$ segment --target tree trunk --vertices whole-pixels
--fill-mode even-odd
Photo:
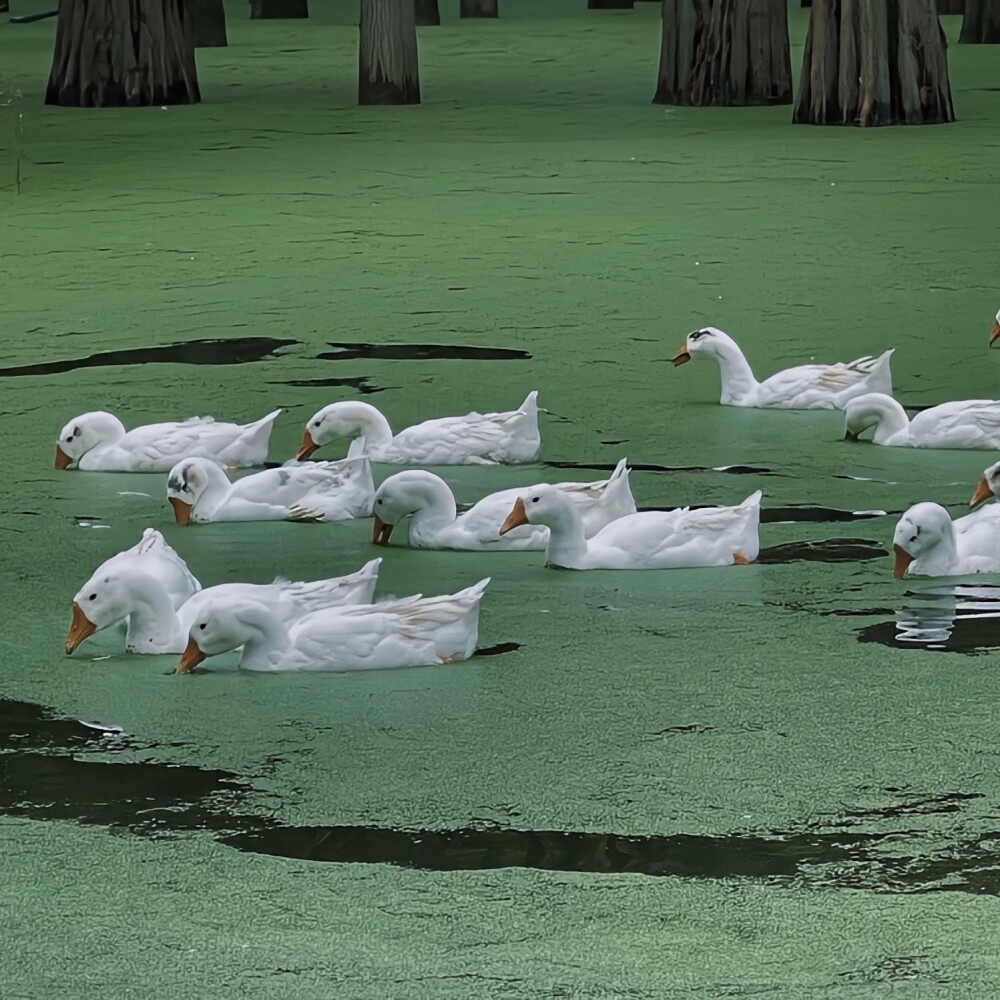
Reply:
[[[963,44],[1000,44],[1000,0],[967,0],[959,42]]]
[[[45,98],[45,104],[78,107],[148,106],[197,103],[200,99],[196,71],[191,16],[184,0],[60,0],[53,61]]]
[[[228,46],[225,12],[222,0],[188,0],[193,12],[193,23],[194,43],[196,48],[205,47],[224,47]]]
[[[618,9],[633,9],[633,0],[588,0],[588,9],[595,10]]]
[[[417,26],[429,26],[440,25],[440,14],[438,4],[438,0],[415,0],[415,22]]]
[[[251,0],[250,9],[250,19],[297,19],[308,18],[308,0]]]
[[[948,77],[945,36],[939,24],[933,0],[814,0],[804,52],[801,82],[793,114],[793,123],[820,124],[858,124],[862,126],[941,123],[955,121]]]
[[[460,18],[498,18],[498,0],[460,0]]]
[[[792,102],[792,92],[786,0],[664,0],[660,66],[654,103],[700,106],[713,105],[734,106],[788,104]]]
[[[964,13],[965,5],[965,0],[936,0],[936,10],[939,15],[960,15]]]
[[[413,0],[361,0],[359,52],[359,74],[358,103],[362,105],[420,104],[417,40]]]

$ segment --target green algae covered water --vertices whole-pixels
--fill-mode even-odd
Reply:
[[[789,127],[789,108],[689,110],[652,106],[659,26],[657,5],[589,14],[581,3],[504,0],[498,22],[458,22],[420,30],[423,106],[355,108],[354,5],[330,1],[308,22],[249,23],[242,4],[230,6],[230,48],[199,51],[202,106],[97,113],[42,106],[54,22],[0,26],[0,249],[3,421],[2,833],[6,996],[257,997],[989,997],[1000,990],[993,928],[1000,903],[996,670],[998,579],[893,581],[888,553],[895,516],[925,498],[960,513],[991,454],[883,449],[845,443],[836,413],[721,409],[714,366],[666,364],[689,329],[716,324],[743,344],[759,376],[806,360],[844,360],[894,347],[895,387],[907,406],[1000,395],[1000,359],[985,344],[1000,299],[995,252],[1000,53],[987,46],[949,50],[959,123],[950,127],[867,131]],[[134,424],[202,412],[245,421],[281,405],[271,459],[291,457],[308,415],[335,398],[366,398],[400,427],[429,416],[514,406],[534,387],[543,406],[541,463],[528,468],[443,470],[461,502],[517,483],[596,478],[627,454],[640,507],[736,502],[764,490],[763,559],[748,568],[661,573],[555,573],[535,554],[384,552],[380,593],[442,593],[492,575],[480,623],[483,655],[457,666],[342,676],[242,675],[229,655],[189,679],[168,675],[171,658],[126,658],[110,631],[63,656],[71,596],[97,563],[156,525],[205,583],[347,573],[371,557],[370,523],[173,526],[159,476],[55,473],[54,435],[74,413],[107,407]],[[804,13],[792,10],[793,62],[800,60]]]

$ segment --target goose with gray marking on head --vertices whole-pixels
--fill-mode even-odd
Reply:
[[[1000,507],[994,505],[953,521],[945,508],[936,503],[924,502],[911,506],[900,518],[894,530],[893,541],[894,564],[892,573],[897,579],[907,575],[946,576],[986,572],[1000,572]]]
[[[57,442],[54,466],[58,471],[75,467],[85,471],[167,472],[181,458],[196,456],[211,458],[231,468],[240,468],[261,465],[266,461],[269,441],[274,421],[282,411],[278,408],[256,422],[244,425],[216,421],[213,417],[193,417],[183,421],[143,425],[128,432],[117,417],[105,411],[94,411],[79,415],[63,427]]]
[[[866,356],[847,363],[801,365],[781,371],[761,382],[757,381],[743,352],[730,336],[718,328],[706,327],[689,334],[672,362],[675,368],[695,358],[713,358],[719,363],[721,378],[721,404],[759,408],[822,409],[841,408],[848,399],[863,393],[877,391],[892,393],[890,362],[893,348],[876,357]]]

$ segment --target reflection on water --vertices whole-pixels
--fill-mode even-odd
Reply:
[[[859,629],[857,633],[858,642],[867,643],[873,642],[892,647],[978,655],[1000,647],[1000,585],[947,584],[908,592],[903,597],[907,603],[897,612],[895,621],[882,622]]]
[[[354,342],[327,342],[335,351],[317,354],[319,360],[339,361],[356,359],[375,360],[423,360],[432,359],[461,360],[525,360],[533,358],[531,354],[523,350],[477,346],[399,343],[395,344],[377,344]]]

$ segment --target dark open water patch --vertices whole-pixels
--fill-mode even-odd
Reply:
[[[472,360],[478,361],[497,360],[527,360],[532,358],[531,353],[521,350],[476,346],[421,344],[380,344],[345,342],[327,342],[335,350],[317,355],[319,360],[341,361],[357,359],[372,360]]]
[[[655,464],[629,463],[629,469],[636,471],[665,472],[692,472],[696,473],[717,472],[740,475],[745,474],[770,475],[783,475],[767,468],[741,465],[724,466],[712,468],[708,467],[673,467]],[[557,461],[541,463],[551,468],[606,471],[610,472],[615,469],[617,463],[592,463]]]
[[[894,619],[862,627],[855,632],[860,643],[876,643],[894,648],[975,655],[982,655],[1000,647],[1000,586],[959,584],[905,593],[909,604],[894,614]]]
[[[802,561],[834,563],[863,561],[883,558],[889,555],[888,550],[875,541],[857,538],[832,538],[834,539],[812,540],[785,543],[761,549],[756,562],[767,564],[778,564]]]
[[[148,348],[127,349],[102,352],[84,357],[14,367],[0,368],[0,376],[33,376],[68,372],[73,370],[98,367],[168,363],[200,365],[223,365],[253,363],[273,356],[279,348],[299,344],[298,340],[261,337],[246,337],[222,339],[201,339]]]
[[[489,656],[500,655],[515,651],[522,648],[522,644],[515,642],[501,642],[488,647],[479,647],[474,651],[473,656]]]
[[[306,379],[296,379],[277,381],[270,381],[265,384],[272,385],[288,385],[298,387],[349,387],[362,394],[373,394],[383,391],[388,387],[371,384],[368,376],[355,377]]]
[[[703,879],[751,879],[798,887],[865,889],[880,892],[925,892],[947,890],[1000,895],[1000,830],[950,844],[936,853],[919,852],[921,831],[911,829],[920,816],[959,812],[980,793],[907,796],[902,789],[881,789],[898,800],[885,807],[842,811],[823,829],[727,835],[624,836],[614,833],[518,830],[493,826],[438,830],[406,830],[367,826],[287,827],[248,809],[256,792],[247,780],[230,772],[189,765],[113,758],[152,749],[114,728],[57,717],[39,705],[0,698],[0,814],[39,820],[60,820],[108,827],[147,837],[211,830],[222,843],[242,851],[302,861],[383,864],[430,871],[477,871],[511,867],[589,873],[623,873]],[[909,828],[894,832],[872,831],[869,826],[905,822]]]

